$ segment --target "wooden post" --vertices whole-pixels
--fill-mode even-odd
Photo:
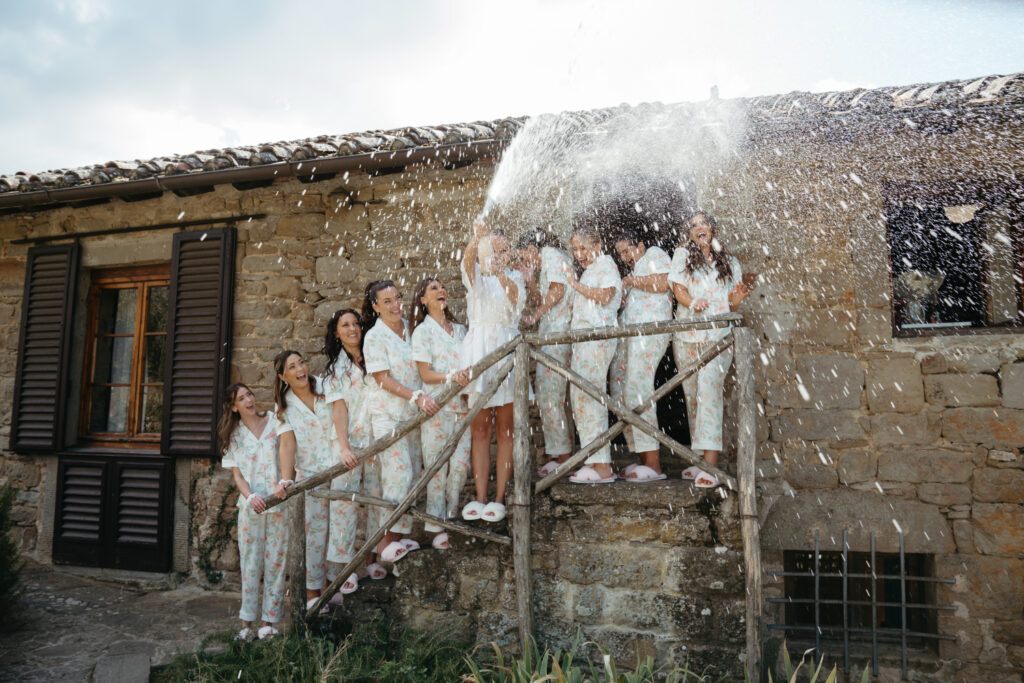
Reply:
[[[529,345],[522,341],[515,351],[513,456],[514,460],[514,494],[512,499],[513,543],[513,553],[519,634],[523,654],[528,652],[533,635],[531,558],[531,529],[532,459],[530,452],[529,389]]]
[[[753,333],[748,327],[738,327],[733,330],[737,389],[736,393],[738,426],[737,443],[737,478],[739,486],[739,499],[746,577],[746,663],[751,681],[761,680],[761,649],[760,632],[763,606],[762,589],[762,572],[760,558],[759,524],[756,500],[756,423],[753,363],[754,349]]]
[[[305,494],[300,494],[292,497],[286,507],[286,522],[289,538],[287,554],[287,571],[290,578],[292,631],[297,634],[301,633],[305,627],[306,601],[305,524]]]

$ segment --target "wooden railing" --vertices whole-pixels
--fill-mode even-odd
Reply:
[[[292,578],[292,597],[296,624],[313,619],[351,573],[361,566],[391,526],[406,514],[456,532],[513,547],[519,637],[525,647],[533,635],[530,529],[532,497],[543,493],[629,426],[646,433],[683,461],[716,475],[727,488],[738,492],[746,574],[746,665],[749,672],[759,671],[762,604],[759,528],[756,510],[755,473],[756,427],[753,364],[754,344],[751,329],[741,326],[741,315],[727,314],[671,321],[517,336],[479,361],[470,370],[474,378],[496,365],[492,378],[442,446],[439,457],[421,472],[404,499],[396,503],[354,492],[315,489],[351,469],[342,462],[291,485],[284,499],[268,498],[268,508],[290,500],[288,510],[291,538],[288,572]],[[529,371],[516,372],[514,386],[513,491],[508,503],[511,510],[511,537],[455,521],[437,518],[413,507],[436,472],[448,463],[462,435],[514,367],[527,369],[531,359],[553,370],[610,411],[618,420],[592,442],[586,444],[553,472],[534,483],[530,449],[529,398]],[[705,349],[696,360],[659,387],[637,407],[630,408],[543,351],[540,347],[605,339],[655,335],[729,327],[729,335]],[[737,468],[736,477],[704,461],[702,457],[642,419],[641,414],[731,346],[734,352],[736,380]],[[308,610],[305,606],[305,561],[304,538],[304,496],[298,494],[306,492],[321,498],[352,501],[389,510],[388,518],[367,538],[351,560]],[[368,460],[418,428],[430,417],[422,413],[398,425],[392,433],[355,453],[360,464]],[[458,395],[462,388],[451,384],[435,400],[442,407]]]

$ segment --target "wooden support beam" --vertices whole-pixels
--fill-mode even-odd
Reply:
[[[426,413],[419,412],[416,416],[399,424],[388,436],[378,440],[365,449],[358,449],[354,452],[360,464],[378,454],[403,438],[430,418]],[[288,488],[284,499],[271,495],[265,499],[268,509],[282,503],[286,499],[330,481],[351,469],[341,462],[299,481]],[[478,377],[490,367],[513,352],[522,337],[516,337],[487,355],[471,368],[471,376]],[[463,387],[453,383],[444,389],[436,401],[441,408],[462,391]]]
[[[285,511],[289,542],[287,547],[286,564],[286,569],[290,578],[290,599],[292,619],[291,629],[293,633],[301,634],[305,624],[304,620],[306,599],[305,534],[305,496],[299,494],[287,505]]]
[[[602,447],[608,443],[624,430],[626,423],[619,420],[604,432],[559,466],[552,472],[537,482],[534,488],[534,494],[538,494],[554,485],[560,479]],[[726,338],[707,349],[692,363],[687,366],[662,385],[633,411],[637,416],[642,414],[731,345],[731,340]]]
[[[513,358],[507,358],[500,365],[490,381],[474,402],[469,412],[458,421],[453,432],[443,444],[438,459],[427,468],[423,470],[403,500],[398,504],[376,532],[367,538],[363,547],[356,552],[353,558],[342,570],[337,577],[321,594],[318,600],[308,611],[306,616],[307,620],[315,618],[319,610],[337,591],[346,579],[369,555],[388,531],[407,511],[426,488],[430,480],[449,460],[463,434],[472,421],[496,392],[512,367]],[[518,337],[513,340],[517,344],[522,340]]]
[[[524,335],[525,341],[533,347],[541,346],[557,345],[615,338],[645,336],[674,333],[686,330],[700,330],[730,327],[742,322],[742,315],[735,313],[698,316],[693,318],[627,325],[618,325],[596,328],[588,328],[541,334],[535,333]]]
[[[761,652],[761,628],[763,608],[762,587],[762,569],[760,559],[759,525],[756,500],[756,417],[753,357],[754,353],[754,340],[752,331],[744,326],[733,329],[737,390],[736,394],[738,430],[737,439],[737,477],[739,485],[739,502],[744,553],[746,584],[746,664],[751,680],[760,680]]]
[[[691,450],[657,429],[635,414],[620,401],[614,399],[580,375],[546,353],[533,349],[531,356],[564,377],[594,399],[607,408],[621,420],[655,439],[685,461],[717,476],[721,482],[733,490],[737,489],[736,480],[729,474],[705,461]]]
[[[513,542],[510,537],[454,521],[440,518],[424,512],[414,507],[412,507],[406,512],[420,521],[432,523],[455,532],[510,546]],[[333,490],[324,491],[314,490],[309,495],[330,500],[343,500],[390,509],[395,509],[396,503],[375,497],[347,491]]]
[[[522,653],[528,652],[533,639],[532,584],[531,561],[531,502],[532,460],[530,450],[529,391],[529,370],[530,346],[522,342],[517,348],[515,354],[514,397],[514,411],[515,419],[513,436],[514,494],[511,501],[512,513],[513,556],[519,633]]]

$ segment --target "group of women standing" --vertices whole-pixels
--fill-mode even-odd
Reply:
[[[434,464],[459,421],[491,382],[493,369],[472,377],[469,370],[477,361],[517,335],[521,323],[548,332],[669,320],[675,298],[678,317],[729,311],[751,290],[742,281],[739,263],[719,245],[713,218],[701,212],[693,216],[672,259],[638,230],[624,229],[609,242],[628,274],[623,277],[602,236],[593,226],[577,225],[570,239],[576,268],[555,237],[539,229],[521,237],[515,249],[507,237],[477,220],[459,266],[467,294],[468,330],[449,310],[447,289],[438,278],[423,279],[414,290],[410,310],[405,310],[402,293],[391,279],[368,283],[361,311],[341,308],[326,324],[323,347],[327,365],[322,379],[312,375],[301,352],[286,349],[275,357],[274,412],[259,413],[249,387],[236,383],[226,390],[220,430],[224,467],[231,467],[240,492],[238,533],[243,589],[240,638],[273,636],[282,611],[287,533],[280,506],[266,511],[265,496],[283,497],[291,484],[341,462],[351,469],[322,486],[396,502],[403,500],[418,473]],[[495,522],[505,518],[504,493],[512,472],[513,378],[510,373],[458,441],[453,455],[428,482],[426,513],[441,519],[456,517],[470,463],[473,471],[475,497],[460,509],[463,519]],[[668,335],[589,341],[544,349],[601,389],[609,384],[612,395],[635,408],[654,391],[654,374],[670,341]],[[312,606],[335,571],[353,559],[360,508],[357,502],[306,496],[305,537],[307,604]],[[715,465],[722,440],[722,385],[731,357],[723,354],[684,385],[693,446]],[[546,475],[572,454],[574,441],[566,410],[566,380],[538,364],[536,386],[546,452],[551,460],[539,472]],[[369,579],[385,578],[383,563],[394,563],[420,545],[410,538],[413,520],[406,514],[387,529],[365,568]],[[607,409],[574,386],[569,402],[581,446],[591,442],[609,427]],[[624,479],[641,482],[663,479],[657,442],[641,432],[626,428],[627,444],[640,460],[623,471]],[[569,479],[575,483],[609,483],[619,478],[612,470],[610,446],[604,445]],[[396,427],[421,411],[429,416],[421,427],[361,464],[354,452],[394,433]],[[693,360],[721,331],[679,333],[673,342],[677,364]],[[389,514],[386,507],[366,506],[367,537],[380,528]],[[718,479],[694,466],[683,474],[702,487],[718,486]],[[439,524],[424,526],[436,549],[448,548],[448,536]],[[442,408],[435,399],[452,382],[465,389]],[[489,497],[492,434],[497,438],[494,498]],[[351,573],[332,602],[358,589],[359,575]],[[261,577],[264,581],[262,627],[253,631]],[[657,427],[653,406],[642,417]]]

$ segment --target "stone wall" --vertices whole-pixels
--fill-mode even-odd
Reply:
[[[531,519],[536,634],[543,647],[569,649],[578,637],[586,655],[599,659],[596,642],[607,648],[620,666],[630,666],[650,655],[660,664],[676,663],[729,680],[743,680],[742,656],[745,635],[743,558],[736,497],[701,496],[677,478],[652,484],[617,484],[613,486],[558,485],[537,498]],[[381,596],[371,587],[364,598],[361,591],[346,599],[345,614],[352,619],[374,607],[392,611],[405,623],[427,630],[449,628],[464,638],[519,649],[511,549],[507,547],[452,534],[453,548],[446,552],[428,551],[412,553],[398,565],[393,589]]]

